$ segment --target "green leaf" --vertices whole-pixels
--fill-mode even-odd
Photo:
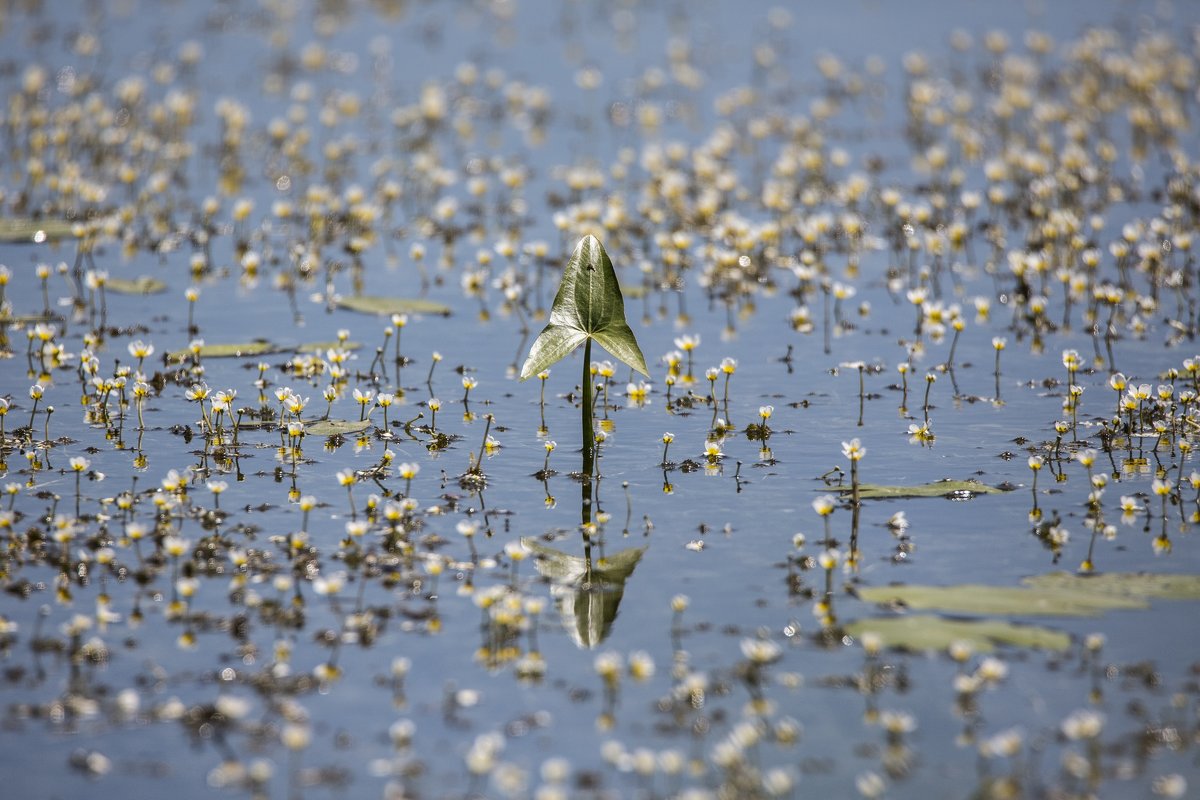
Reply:
[[[135,295],[142,295],[157,294],[167,291],[167,283],[151,276],[143,275],[131,280],[110,277],[105,282],[106,290],[120,294]]]
[[[24,314],[15,316],[10,315],[10,309],[0,310],[0,324],[7,325],[34,325],[40,323],[53,321],[62,318],[52,313],[48,314],[44,313]]]
[[[532,346],[528,357],[522,368],[520,380],[524,380],[543,371],[571,353],[589,337],[581,331],[551,323],[539,335]]]
[[[1150,599],[1200,600],[1200,575],[1177,574],[1107,573],[1089,575],[1055,572],[1023,579],[1023,587],[979,585],[932,586],[904,585],[858,588],[858,595],[868,602],[883,604],[902,604],[913,609],[935,609],[954,613],[1065,616],[1093,616],[1111,610],[1148,608]]]
[[[451,310],[448,306],[428,299],[360,295],[339,297],[336,304],[341,308],[362,313],[379,315],[402,314],[427,314],[448,316]]]
[[[199,348],[198,355],[203,358],[243,357],[250,356],[258,356],[281,351],[280,347],[270,342],[264,341],[224,344],[206,344]],[[167,354],[167,362],[180,363],[190,358],[192,354],[191,349],[174,351]]]
[[[331,349],[340,349],[350,351],[361,349],[362,344],[358,342],[350,341],[343,342],[334,340],[332,341],[323,341],[303,343],[299,345],[295,348],[297,353],[315,353],[322,354]]]
[[[857,592],[861,598],[869,602],[881,604],[902,604],[913,609],[935,609],[949,612],[986,615],[995,614],[1064,616],[1095,616],[1104,611],[1116,609],[1140,609],[1148,606],[1143,598],[1064,588],[1033,588],[966,584],[951,586],[902,585],[879,587],[860,587]]]
[[[998,494],[1008,490],[987,485],[975,480],[945,480],[912,486],[859,484],[859,499],[913,498],[926,497],[946,497],[954,499],[967,499],[979,494]],[[852,490],[850,486],[841,486],[838,490],[844,494],[850,494]]]
[[[852,636],[859,637],[866,633],[878,634],[885,646],[915,651],[929,651],[944,650],[956,641],[969,641],[977,652],[991,652],[996,644],[1002,644],[1063,652],[1070,647],[1070,637],[1065,633],[1042,627],[991,620],[961,620],[947,619],[932,615],[904,616],[867,618],[853,621],[844,627],[844,631]]]
[[[73,236],[73,222],[61,219],[0,218],[0,242],[7,243],[38,243],[69,238]]]
[[[590,234],[581,239],[564,270],[560,285],[551,309],[549,322],[534,342],[522,369],[520,379],[525,380],[547,369],[570,353],[588,338],[593,339],[615,357],[642,374],[649,375],[645,360],[634,335],[625,318],[623,297],[611,260],[598,239]]]
[[[1022,583],[1029,587],[1044,591],[1063,591],[1080,592],[1109,597],[1144,599],[1200,600],[1200,575],[1182,574],[1118,573],[1104,573],[1085,575],[1062,572],[1055,572],[1023,579]]]
[[[347,435],[361,432],[371,427],[372,423],[368,420],[322,419],[304,421],[306,435],[319,436]]]

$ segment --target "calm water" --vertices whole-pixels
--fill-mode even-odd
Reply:
[[[982,615],[1042,625],[1072,637],[1066,652],[999,647],[1007,678],[963,692],[951,685],[984,660],[886,648],[872,657],[842,626],[883,612],[856,594],[889,584],[1018,586],[1025,577],[1079,569],[1089,550],[1087,470],[1072,455],[1098,447],[1095,470],[1110,476],[1100,505],[1117,536],[1094,543],[1096,573],[1196,573],[1194,460],[1182,454],[1197,423],[1180,394],[1193,386],[1195,258],[1177,235],[1195,227],[1196,169],[1194,136],[1155,131],[1147,154],[1127,121],[1141,94],[1196,116],[1195,79],[1198,13],[1187,3],[857,3],[785,13],[766,4],[370,3],[158,5],[102,3],[83,17],[65,3],[3,11],[0,74],[5,103],[0,219],[115,215],[82,268],[163,281],[162,294],[102,293],[71,284],[75,241],[0,242],[6,305],[5,500],[0,765],[16,796],[491,796],[856,795],[964,797],[973,793],[1162,795],[1196,782],[1195,600],[1162,600],[1093,617]],[[645,407],[626,402],[627,366],[614,366],[596,505],[609,516],[588,552],[627,566],[589,590],[540,576],[558,562],[511,549],[527,536],[582,562],[578,352],[552,368],[540,407],[538,380],[515,380],[575,240],[598,226],[625,286],[627,315],[652,369]],[[841,444],[857,437],[868,450],[858,469],[864,483],[906,486],[965,478],[1012,491],[972,497],[841,500],[829,520],[841,562],[826,573],[815,499],[851,479]],[[336,439],[309,433],[295,452],[275,425],[283,386],[308,399],[306,423],[324,416],[333,383],[332,418],[359,420],[355,389],[394,397],[368,430]],[[1171,428],[1164,437],[1102,437],[1119,395],[1107,383],[1118,368],[1136,385],[1173,385],[1172,403],[1138,406]],[[404,368],[397,371],[388,319],[331,306],[359,279],[362,293],[437,301],[449,314],[411,313],[399,336]],[[81,352],[93,355],[101,378],[136,364],[132,341],[153,343],[140,432],[129,374],[126,406],[80,375]],[[207,436],[191,386],[236,391],[245,427]],[[1054,269],[1019,284],[1009,258],[1044,247],[1084,284],[1069,309]],[[1082,311],[1098,282],[1123,283],[1112,341],[1094,337]],[[279,348],[268,355],[166,363],[198,337],[209,345],[265,339]],[[308,378],[289,367],[298,345],[335,342],[342,331],[356,348],[335,381],[327,343]],[[1078,107],[1088,45],[1106,52],[1106,84],[1091,119]],[[856,175],[866,182],[860,264],[852,271],[843,213]],[[73,355],[57,366],[26,349],[45,308],[37,264],[49,264],[47,341]],[[1078,420],[1055,447],[1071,349],[1081,354]],[[1038,157],[1091,183],[1077,195],[1039,187]],[[1104,715],[1097,738],[1063,737],[1063,721],[1080,708]],[[666,355],[697,334],[691,387],[685,354],[668,398]],[[978,743],[1019,728],[1020,754],[984,759]],[[1037,239],[1024,213],[1050,205],[1061,233]],[[486,486],[470,479],[490,414],[497,448],[482,459]],[[828,321],[820,281],[852,287]],[[918,338],[909,288],[928,288],[928,315]],[[769,452],[744,432],[771,405]],[[704,455],[717,415],[730,423],[717,460]],[[946,145],[951,164],[932,173],[913,157]],[[930,370],[929,442],[913,442]],[[915,96],[935,110],[922,134],[908,117]],[[1057,519],[1071,537],[1053,547],[1034,533]],[[715,410],[704,372],[731,357],[737,370],[714,380]],[[1092,169],[1064,168],[1075,135]],[[1128,225],[1141,259],[1112,254]],[[973,225],[964,251],[951,247],[953,222]],[[412,497],[393,533],[384,507]],[[890,187],[914,210],[905,216],[881,198]],[[794,194],[787,203],[766,203],[773,182]],[[907,222],[915,250],[890,246]],[[430,448],[431,397],[443,446]],[[811,333],[792,326],[798,306],[811,315]],[[983,197],[977,212],[963,210],[963,190]],[[1165,525],[1153,481],[1170,493]],[[608,656],[621,660],[612,684],[602,677]],[[1091,633],[1107,637],[1098,654],[1084,652]],[[1094,272],[1081,266],[1086,246],[1099,252]],[[1033,492],[1029,456],[1045,457]],[[993,337],[1006,337],[997,376]],[[1139,510],[1120,522],[1123,495]]]

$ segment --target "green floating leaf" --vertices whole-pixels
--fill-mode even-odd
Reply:
[[[589,234],[581,239],[566,266],[551,310],[549,323],[537,337],[522,368],[520,379],[525,380],[547,369],[569,354],[587,339],[593,339],[619,360],[645,375],[649,375],[645,360],[634,335],[625,318],[624,304],[620,286],[610,258],[597,238]]]
[[[11,325],[35,325],[39,323],[54,321],[62,318],[52,313],[50,314],[43,313],[29,314],[25,314],[14,316],[10,316],[8,311],[0,311],[0,324]]]
[[[369,420],[327,419],[319,419],[305,422],[305,434],[315,436],[326,436],[355,434],[366,430],[373,425]]]
[[[915,651],[929,651],[944,650],[955,641],[969,641],[977,652],[991,652],[997,644],[1064,652],[1070,645],[1070,637],[1065,633],[1042,627],[991,620],[963,620],[947,619],[932,615],[906,615],[902,616],[866,618],[853,621],[844,627],[845,632],[859,638],[865,633],[873,633],[881,638],[885,646]]]
[[[1103,573],[1088,575],[1074,574],[1066,572],[1056,572],[1024,579],[1022,584],[1041,591],[1086,593],[1102,596],[1142,600],[1151,599],[1200,600],[1200,575],[1177,574],[1123,573]]]
[[[67,220],[57,219],[2,218],[0,222],[0,242],[7,243],[40,243],[46,241],[54,241],[73,237],[73,222]]]
[[[427,314],[448,316],[452,309],[441,303],[427,299],[361,295],[339,297],[336,304],[341,308],[362,313],[380,315],[403,314]]]
[[[238,429],[242,431],[255,430],[276,430],[279,426],[279,420],[274,419],[244,419],[237,423]]]
[[[912,486],[869,484],[859,484],[859,499],[915,498],[924,497],[945,497],[955,499],[967,499],[979,494],[998,494],[1008,490],[987,485],[975,480],[945,480]],[[844,494],[849,494],[852,490],[848,485],[838,488]]]
[[[902,604],[913,609],[934,609],[950,612],[987,615],[995,614],[1067,616],[1093,616],[1112,609],[1139,609],[1147,607],[1145,600],[1140,598],[1064,588],[1035,589],[1031,588],[965,584],[953,586],[925,586],[903,585],[879,587],[860,587],[857,592],[861,598],[869,602],[881,604]]]
[[[1066,616],[1093,616],[1111,610],[1148,608],[1150,599],[1200,600],[1200,575],[1178,574],[1110,573],[1089,575],[1055,572],[1023,579],[1023,587],[990,586],[986,585],[924,586],[905,585],[858,588],[859,597],[869,602],[883,604],[901,603],[913,609],[935,609],[955,613]]]
[[[143,275],[131,280],[110,277],[105,282],[106,290],[120,294],[137,295],[159,294],[167,290],[167,284],[161,280],[150,276]]]
[[[198,353],[201,358],[213,358],[258,356],[282,351],[280,347],[272,343],[264,341],[224,344],[206,344],[200,347]],[[191,357],[193,351],[189,350],[173,351],[167,354],[168,361],[177,363],[182,362]]]
[[[321,341],[315,342],[303,343],[295,348],[297,353],[323,353],[330,349],[339,348],[344,350],[353,351],[361,349],[362,344],[358,342]]]

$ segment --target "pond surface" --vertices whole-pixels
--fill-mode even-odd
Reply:
[[[1182,797],[1196,784],[1200,477],[1192,452],[1200,422],[1195,235],[1200,219],[1196,137],[1200,12],[1189,3],[843,3],[810,10],[753,3],[283,2],[16,4],[0,10],[0,280],[3,497],[0,501],[0,765],[12,796],[491,797]],[[577,241],[596,234],[612,258],[649,375],[593,351],[599,461],[593,484],[581,475],[582,350],[525,383],[517,379]]]

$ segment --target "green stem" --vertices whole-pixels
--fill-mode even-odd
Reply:
[[[850,464],[851,468],[852,494],[852,502],[856,509],[859,504],[859,488],[857,462],[852,460]]]
[[[582,385],[583,396],[581,404],[583,449],[583,469],[582,506],[581,513],[583,526],[589,525],[592,520],[592,482],[594,451],[594,436],[592,410],[592,392],[590,366],[591,362],[591,337],[585,339]]]
[[[584,458],[583,471],[585,477],[590,478],[593,472],[593,457],[594,443],[592,386],[590,369],[591,357],[591,341],[590,336],[585,342],[582,384],[583,395],[581,408],[582,414],[583,458]]]
[[[33,428],[40,399],[35,397],[34,399],[29,422],[29,437],[31,443],[33,439],[34,431]]]

